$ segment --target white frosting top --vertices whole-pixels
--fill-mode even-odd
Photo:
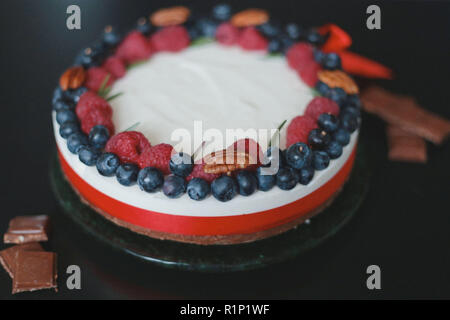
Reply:
[[[115,82],[111,94],[122,92],[121,96],[112,101],[113,119],[117,132],[122,131],[139,122],[135,130],[142,132],[150,141],[152,145],[164,142],[176,146],[179,139],[171,139],[173,131],[182,127],[191,133],[192,141],[190,150],[195,150],[204,139],[194,141],[194,121],[202,121],[203,134],[210,128],[218,129],[225,139],[221,139],[222,149],[233,142],[226,139],[226,129],[244,129],[237,133],[237,138],[248,137],[247,129],[275,129],[285,120],[289,120],[296,116],[303,114],[307,104],[313,97],[311,89],[304,84],[296,73],[290,69],[284,57],[269,57],[265,52],[245,51],[236,47],[227,47],[214,43],[189,48],[178,53],[158,53],[146,62],[129,70],[125,77]],[[205,154],[213,151],[204,149]],[[287,124],[282,131],[281,137],[286,129]],[[280,143],[284,148],[284,139]],[[212,145],[207,147],[218,149]]]

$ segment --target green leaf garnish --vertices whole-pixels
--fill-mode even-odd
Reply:
[[[106,102],[107,100],[108,102],[124,94],[122,93],[124,92],[120,92],[118,93],[113,95],[106,98]]]
[[[286,124],[287,120],[284,120],[278,127],[276,132],[274,134],[270,140],[269,145],[268,147],[270,148],[275,141],[275,140],[278,136],[280,131],[284,126]]]
[[[202,38],[195,39],[195,40],[191,42],[190,46],[197,46],[207,44],[213,42],[214,42],[214,38],[208,37],[200,37]]]
[[[317,90],[313,88],[311,90],[314,97],[321,96],[322,96],[320,92]]]
[[[127,70],[129,70],[145,63],[146,61],[147,60],[143,60],[139,61],[132,63],[131,64],[127,66]]]
[[[140,125],[140,122],[137,122],[128,128],[123,131],[133,131],[136,127]]]
[[[110,74],[108,74],[104,79],[102,82],[100,87],[98,91],[98,95],[104,98],[105,98],[107,93],[105,93],[105,91],[107,88],[106,86],[110,78]]]

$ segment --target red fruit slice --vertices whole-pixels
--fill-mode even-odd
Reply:
[[[352,43],[351,36],[345,31],[338,26],[334,24],[327,24],[317,29],[321,35],[328,36],[326,41],[321,48],[322,51],[327,53],[330,52],[338,52],[346,49],[350,47]]]
[[[369,78],[394,79],[393,71],[389,68],[377,62],[352,52],[347,51],[343,51],[338,53],[341,59],[342,65],[343,70],[351,74]]]

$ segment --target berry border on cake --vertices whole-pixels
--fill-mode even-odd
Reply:
[[[145,192],[162,191],[168,198],[177,198],[186,192],[192,200],[203,200],[211,194],[219,201],[229,201],[237,194],[249,196],[258,190],[265,192],[276,186],[283,190],[291,190],[299,183],[305,185],[310,184],[316,170],[325,170],[333,160],[340,157],[343,149],[350,141],[350,135],[360,127],[361,103],[358,94],[358,87],[350,76],[343,72],[339,55],[326,49],[336,38],[330,28],[318,28],[305,29],[294,23],[283,25],[269,17],[266,11],[259,9],[249,9],[234,13],[229,5],[221,4],[214,7],[209,16],[194,18],[189,8],[179,6],[158,10],[146,18],[139,19],[134,28],[123,36],[113,27],[107,26],[98,41],[81,51],[77,56],[73,65],[63,73],[53,95],[52,103],[59,129],[60,136],[65,139],[70,152],[77,155],[83,164],[96,167],[100,175],[110,177],[115,176],[120,185],[129,186],[136,184]],[[288,120],[285,151],[271,146],[258,160],[258,165],[248,166],[228,166],[226,170],[211,170],[204,161],[194,163],[192,155],[174,152],[171,145],[163,143],[153,146],[142,133],[131,129],[115,134],[110,101],[116,97],[110,95],[110,89],[115,80],[123,77],[128,70],[149,59],[159,52],[178,52],[190,46],[206,43],[214,41],[227,46],[238,46],[245,50],[265,50],[268,55],[285,56],[289,65],[314,92],[315,97],[309,103],[304,114]],[[275,174],[262,174],[262,169],[273,161],[278,162],[279,168]],[[246,139],[243,144],[246,148],[255,141]]]

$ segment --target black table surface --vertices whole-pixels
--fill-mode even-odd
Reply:
[[[45,247],[59,254],[59,292],[44,291],[11,296],[11,280],[5,272],[0,271],[0,297],[6,299],[134,298],[163,299],[213,298],[232,299],[363,298],[450,298],[450,212],[449,208],[450,148],[448,141],[440,146],[428,145],[429,162],[425,165],[389,162],[386,157],[387,151],[383,122],[373,116],[365,116],[363,127],[369,136],[370,152],[374,165],[369,193],[357,215],[338,235],[320,247],[291,261],[254,271],[223,274],[208,274],[181,272],[144,264],[98,243],[69,222],[55,222],[51,240]],[[0,233],[6,231],[9,219],[17,215],[47,213],[59,214],[59,208],[49,186],[48,163],[55,146],[50,116],[50,98],[60,74],[70,63],[78,50],[94,40],[105,25],[131,26],[138,17],[146,15],[156,8],[168,5],[169,1],[75,0],[71,1],[31,0],[4,0],[0,2],[2,48],[0,53],[1,167],[1,196]],[[266,1],[258,1],[258,6],[268,9],[277,18],[285,22],[295,21],[306,26],[316,26],[333,21],[351,33],[354,41],[352,50],[391,66],[397,74],[395,81],[380,81],[376,83],[399,93],[413,95],[424,107],[450,119],[450,75],[450,7],[449,2],[378,2],[382,15],[382,29],[373,31],[366,28],[366,7],[371,3],[359,1]],[[66,9],[69,4],[79,4],[82,14],[82,30],[69,32],[66,27]],[[66,289],[66,267],[73,264],[80,265],[82,272],[82,290]],[[366,267],[373,264],[381,267],[381,290],[369,291],[366,286]],[[214,1],[190,1],[205,13]],[[229,1],[238,9],[256,5],[250,1]],[[170,3],[188,3],[183,0]]]

